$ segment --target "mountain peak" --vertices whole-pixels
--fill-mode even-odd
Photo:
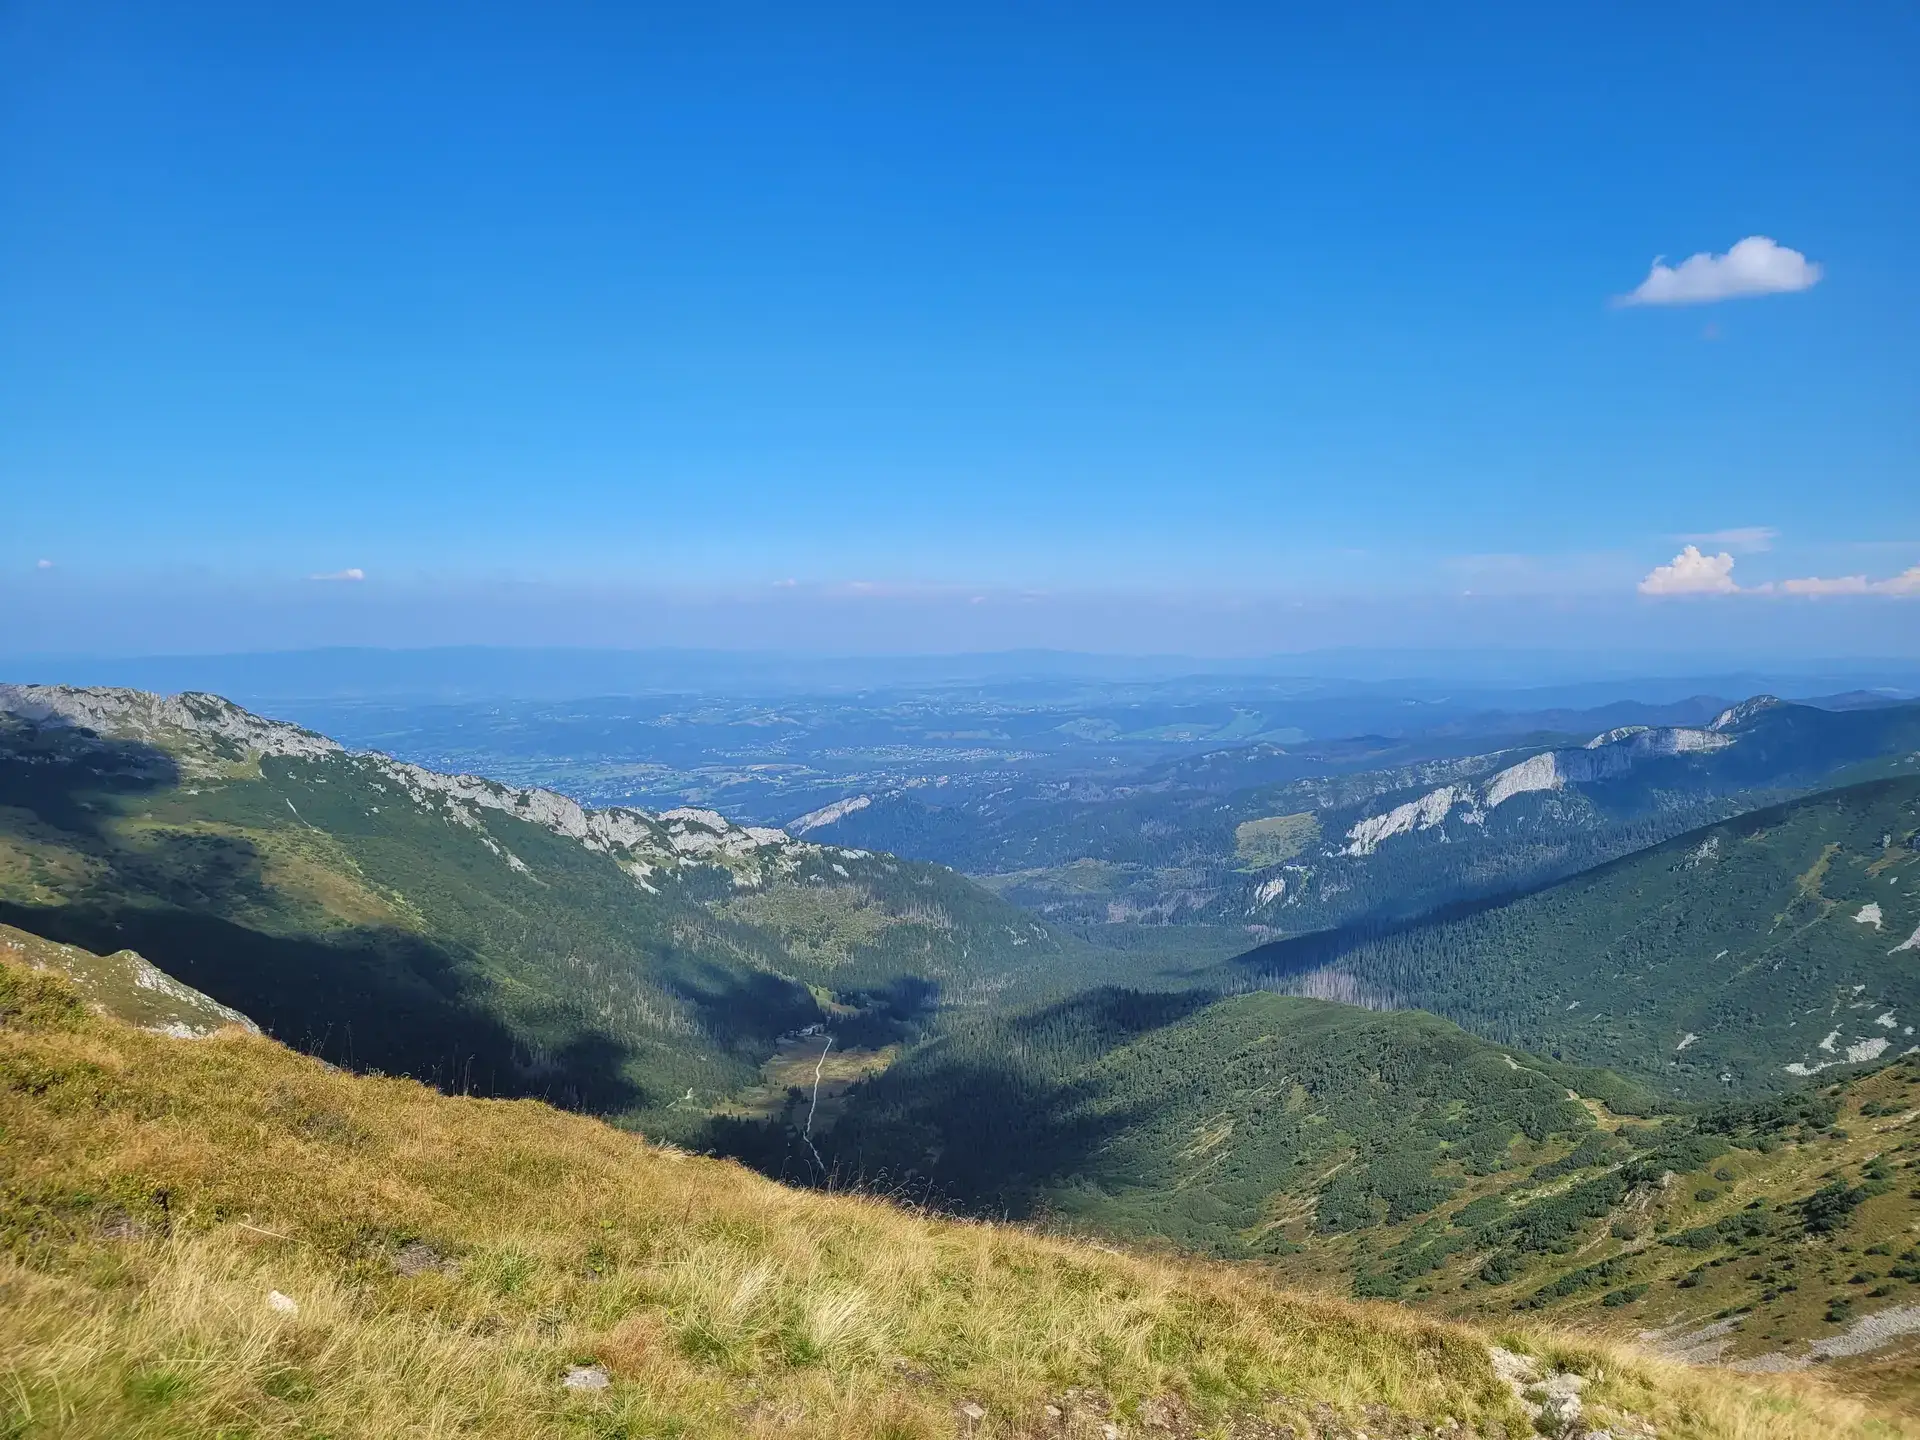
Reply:
[[[145,742],[164,748],[176,748],[183,739],[212,743],[222,750],[237,749],[249,755],[315,758],[343,751],[338,742],[301,727],[257,715],[221,696],[200,692],[161,695],[127,688],[0,684],[0,711],[34,722],[88,730],[104,737]]]
[[[1726,709],[1708,727],[1714,731],[1722,731],[1742,725],[1758,714],[1772,708],[1780,707],[1786,703],[1778,697],[1768,694],[1762,694],[1750,698]]]

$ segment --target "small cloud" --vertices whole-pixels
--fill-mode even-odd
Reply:
[[[1877,593],[1906,597],[1920,596],[1920,566],[1914,566],[1887,580],[1879,582],[1873,587]]]
[[[799,583],[796,578],[784,578],[773,583],[774,588],[787,589],[797,588]]]
[[[55,562],[47,558],[42,558],[36,561],[35,569],[43,571],[50,570],[55,568]]]
[[[1778,588],[1784,593],[1808,596],[1853,595],[1869,593],[1869,580],[1863,575],[1826,578],[1812,577],[1789,579],[1780,582]]]
[[[1734,556],[1724,551],[1716,555],[1704,554],[1696,545],[1688,543],[1670,564],[1655,567],[1638,585],[1639,593],[1656,596],[1723,594],[1739,593],[1741,587],[1732,578]]]
[[[1721,547],[1737,553],[1758,553],[1770,550],[1779,533],[1774,527],[1750,526],[1697,534],[1680,535],[1672,538],[1698,545],[1709,545]]]
[[[1615,298],[1617,306],[1680,305],[1710,303],[1731,298],[1802,291],[1816,284],[1822,276],[1822,266],[1808,261],[1804,255],[1763,236],[1750,236],[1738,242],[1723,256],[1700,252],[1674,266],[1665,265],[1663,257],[1656,257],[1646,278],[1629,294]]]
[[[365,580],[365,573],[361,568],[353,567],[334,572],[312,574],[308,578],[313,581],[328,582],[359,582]]]
[[[1815,598],[1828,596],[1875,595],[1898,597],[1920,597],[1920,566],[1914,566],[1896,576],[1876,581],[1862,575],[1835,577],[1807,577],[1783,580],[1777,588],[1784,593]]]

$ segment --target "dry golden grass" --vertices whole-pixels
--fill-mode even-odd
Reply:
[[[1822,1434],[1909,1435],[1916,1429],[1909,1417],[1894,1415],[1855,1395],[1839,1393],[1813,1373],[1753,1375],[1665,1360],[1623,1343],[1580,1333],[1537,1328],[1523,1335],[1507,1337],[1554,1366],[1606,1377],[1592,1390],[1623,1410],[1651,1415],[1662,1413],[1680,1418],[1699,1433],[1739,1436],[1743,1440],[1784,1440],[1809,1434],[1809,1424]]]
[[[877,1437],[1144,1433],[1156,1414],[1184,1434],[1258,1434],[1253,1417],[1324,1433],[1410,1434],[1453,1417],[1482,1434],[1526,1434],[1526,1420],[1490,1372],[1483,1335],[1401,1310],[1284,1293],[1249,1269],[1124,1254],[1007,1227],[933,1220],[875,1199],[803,1192],[535,1103],[448,1098],[407,1081],[349,1076],[237,1031],[204,1042],[169,1041],[90,1016],[61,980],[0,964],[0,1181],[7,1255],[0,1269],[0,1436],[816,1436]],[[1631,1410],[1667,1436],[1773,1440],[1907,1435],[1901,1424],[1806,1380],[1762,1381],[1683,1369],[1571,1338],[1519,1339],[1595,1375],[1596,1419]],[[613,1376],[604,1391],[567,1390],[567,1368],[597,1362]]]

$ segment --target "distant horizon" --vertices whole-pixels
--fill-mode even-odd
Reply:
[[[0,573],[0,629],[20,652],[105,655],[248,653],[342,647],[431,648],[458,646],[678,649],[847,655],[993,653],[1022,650],[1112,654],[1183,654],[1227,660],[1328,651],[1512,651],[1766,656],[1797,661],[1849,656],[1920,658],[1920,595],[1796,594],[1756,586],[1703,595],[1557,594],[1520,587],[1469,594],[1305,595],[1276,590],[1098,588],[975,591],[923,586],[708,588],[695,590],[501,581],[392,584],[375,579],[339,584],[221,582],[203,577],[159,583],[133,575],[101,580],[54,571],[23,581]]]
[[[335,655],[510,654],[641,656],[720,656],[832,661],[907,661],[1027,657],[1188,664],[1250,673],[1265,665],[1338,657],[1540,657],[1602,665],[1627,674],[1620,667],[1679,665],[1686,670],[1716,664],[1735,674],[1745,664],[1795,671],[1833,666],[1920,665],[1920,656],[1861,656],[1813,654],[1782,659],[1763,651],[1719,652],[1679,649],[1606,651],[1577,646],[1554,647],[1333,645],[1278,649],[1241,655],[1211,654],[1201,651],[1033,646],[873,650],[735,645],[653,644],[534,644],[456,642],[440,644],[324,644],[270,648],[220,648],[139,651],[99,650],[0,650],[0,664],[47,659],[151,660]]]
[[[653,694],[742,694],[934,689],[970,685],[1066,684],[1167,685],[1182,683],[1320,685],[1424,694],[1450,689],[1523,701],[1533,692],[1566,696],[1714,694],[1732,701],[1772,688],[1794,698],[1874,691],[1895,699],[1920,697],[1920,661],[1891,657],[1818,657],[1795,660],[1749,655],[1468,649],[1408,651],[1354,646],[1238,657],[1035,649],[865,654],[684,647],[463,646],[317,647],[293,650],[120,655],[0,653],[0,682],[121,685],[156,690],[203,689],[254,697],[578,699]]]

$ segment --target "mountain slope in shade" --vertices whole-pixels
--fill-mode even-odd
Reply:
[[[7,686],[0,700],[0,922],[97,951],[132,949],[281,1038],[344,1064],[424,1076],[458,1089],[542,1094],[598,1110],[693,1124],[718,1099],[752,1082],[779,1035],[829,1020],[885,1036],[936,1003],[963,1003],[1031,982],[1053,984],[1088,956],[1083,947],[945,869],[733,825],[707,811],[589,810],[564,797],[348,752],[321,736],[259,717],[212,696]]]
[[[1376,1012],[1319,1000],[1264,994],[1231,997],[1096,990],[1022,1014],[956,1017],[888,1070],[854,1085],[832,1129],[800,1141],[797,1116],[760,1139],[788,1149],[784,1160],[748,1151],[763,1168],[807,1177],[809,1155],[849,1176],[879,1177],[975,1213],[1043,1217],[1116,1235],[1157,1238],[1223,1257],[1245,1258],[1287,1251],[1299,1220],[1311,1235],[1426,1213],[1460,1188],[1460,1177],[1500,1166],[1510,1151],[1575,1145],[1595,1124],[1575,1095],[1629,1097],[1633,1089],[1611,1076],[1579,1074],[1473,1037],[1441,1018],[1415,1012]]]

